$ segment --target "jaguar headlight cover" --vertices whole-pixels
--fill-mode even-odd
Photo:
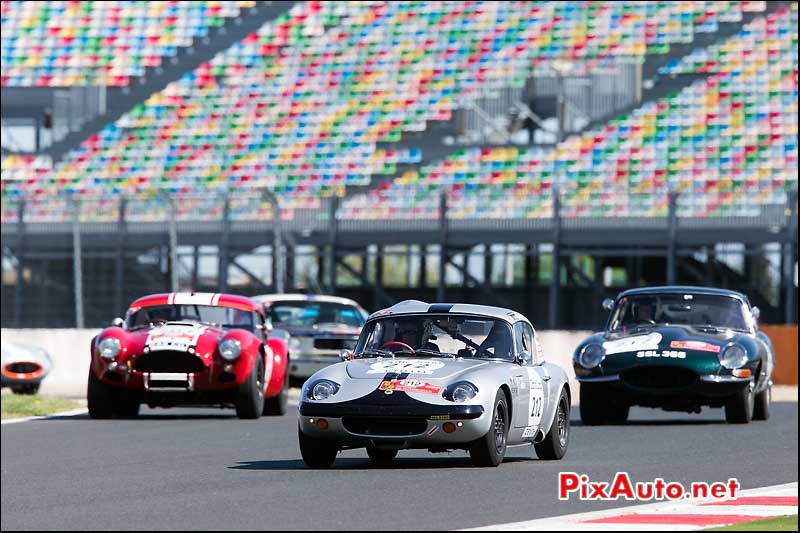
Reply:
[[[471,383],[466,381],[462,381],[453,384],[447,387],[442,394],[445,399],[457,403],[463,403],[469,401],[477,395],[478,391],[477,387]]]
[[[719,353],[719,360],[722,367],[729,369],[735,369],[744,366],[747,362],[747,354],[745,349],[741,346],[737,344],[729,344]]]
[[[308,398],[314,400],[325,400],[331,397],[337,393],[340,386],[334,382],[326,379],[322,379],[313,383],[307,390]]]
[[[234,360],[239,357],[241,350],[241,344],[238,340],[234,339],[224,339],[219,345],[219,351],[222,358],[226,360],[230,361]]]
[[[108,360],[115,358],[119,353],[121,349],[121,343],[117,338],[111,337],[106,337],[99,342],[96,349],[101,357]]]
[[[600,344],[593,343],[585,346],[580,352],[578,356],[578,362],[580,366],[589,369],[596,367],[604,360],[606,355],[605,350]]]

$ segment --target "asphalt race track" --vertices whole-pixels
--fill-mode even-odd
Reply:
[[[282,418],[240,422],[230,411],[193,409],[147,410],[136,420],[93,421],[85,417],[40,420],[2,426],[2,529],[412,529],[449,529],[471,527],[622,506],[614,502],[558,501],[556,483],[558,471],[585,473],[594,481],[610,481],[616,471],[628,471],[636,482],[663,478],[667,481],[723,481],[736,476],[744,489],[797,481],[798,403],[773,403],[772,419],[743,426],[726,425],[722,409],[706,410],[701,416],[633,408],[629,426],[580,427],[575,407],[570,447],[564,461],[548,462],[531,459],[532,447],[512,449],[499,469],[473,468],[463,452],[444,454],[402,451],[391,469],[372,468],[363,449],[343,453],[331,471],[305,470],[297,445],[295,408]]]

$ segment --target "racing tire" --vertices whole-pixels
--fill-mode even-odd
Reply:
[[[283,383],[280,392],[275,396],[264,400],[263,416],[280,416],[286,414],[287,410],[289,387],[289,370],[288,361],[284,372]]]
[[[398,453],[398,450],[383,449],[367,446],[366,449],[368,455],[371,461],[377,465],[386,466],[390,464],[396,457]]]
[[[110,386],[103,383],[96,377],[92,369],[90,367],[88,376],[87,395],[87,405],[89,416],[93,419],[111,419],[114,413],[114,392]]]
[[[725,405],[725,418],[728,423],[737,424],[744,424],[748,423],[752,420],[753,416],[755,400],[755,396],[750,386],[746,386],[729,398]]]
[[[755,395],[752,420],[768,420],[770,416],[771,392],[771,386],[768,385],[763,391]]]
[[[236,414],[241,419],[258,419],[263,411],[264,407],[264,363],[263,358],[259,355],[249,375],[239,387],[236,403]]]
[[[29,395],[33,395],[37,393],[40,387],[40,383],[36,383],[32,384],[27,384],[11,387],[11,389],[14,394]]]
[[[553,422],[549,431],[542,442],[533,444],[538,457],[543,460],[559,460],[563,458],[566,453],[569,441],[570,425],[570,400],[565,387],[561,392],[557,406]]]
[[[125,390],[112,390],[113,399],[112,408],[113,415],[125,418],[134,418],[138,416],[140,408],[140,403],[139,398],[135,394]]]
[[[507,440],[509,421],[507,398],[502,390],[498,390],[494,403],[492,414],[492,424],[488,432],[482,437],[473,442],[469,449],[469,453],[472,461],[476,466],[491,467],[496,467],[503,461],[507,446]]]
[[[614,424],[624,424],[628,419],[630,407],[618,401],[609,401],[610,394],[603,388],[592,384],[580,383],[580,411],[582,424],[588,426]]]
[[[306,435],[302,430],[298,428],[298,439],[302,458],[307,467],[314,469],[323,469],[330,468],[334,463],[339,450],[336,441],[330,440],[319,439]]]

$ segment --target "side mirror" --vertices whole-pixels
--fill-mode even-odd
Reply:
[[[751,310],[751,314],[754,320],[758,320],[760,317],[760,310],[758,307],[754,306]]]
[[[607,311],[612,311],[614,308],[614,300],[610,298],[605,298],[602,303],[602,307]]]
[[[341,361],[346,361],[354,359],[354,353],[347,349],[342,349],[341,351],[340,349],[339,357]]]
[[[111,325],[113,326],[122,328],[124,325],[124,321],[121,317],[116,317],[112,320]]]
[[[527,351],[523,350],[519,354],[517,358],[517,362],[521,365],[524,366],[529,364],[532,359],[532,358],[531,354]]]

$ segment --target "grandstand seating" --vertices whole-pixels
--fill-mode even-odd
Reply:
[[[226,18],[239,16],[240,10],[255,5],[254,1],[172,1],[3,1],[0,15],[2,19],[2,38],[0,49],[2,64],[2,87],[46,86],[55,87],[91,85],[127,86],[131,77],[145,75],[145,68],[160,66],[165,57],[174,56],[179,48],[191,46],[194,39],[206,36],[210,28],[223,25]]]
[[[184,193],[268,187],[281,197],[284,208],[313,207],[318,196],[343,195],[346,186],[370,184],[371,175],[395,173],[398,164],[417,164],[422,156],[417,149],[379,149],[376,143],[397,141],[404,131],[424,130],[427,121],[450,119],[451,112],[482,91],[522,84],[532,71],[564,59],[589,67],[599,61],[622,58],[642,60],[646,54],[665,53],[670,44],[691,42],[694,32],[713,31],[719,22],[740,20],[743,11],[763,11],[765,2],[549,2],[374,2],[352,3],[305,2],[149,99],[87,141],[44,176],[8,181],[3,163],[3,198],[66,192],[91,197],[101,194]],[[659,215],[665,211],[663,192],[668,182],[686,190],[697,173],[711,179],[714,169],[705,154],[720,137],[734,141],[761,121],[759,111],[745,117],[731,91],[751,94],[763,74],[728,72],[711,80],[584,135],[570,138],[553,151],[520,148],[467,150],[443,162],[396,180],[394,184],[344,202],[341,215],[347,218],[376,218],[384,207],[408,217],[432,213],[425,193],[443,186],[458,200],[451,217],[549,217],[553,183],[562,188],[566,215]],[[793,91],[766,94],[789,132],[796,123],[784,117],[796,102],[796,77]],[[796,149],[781,131],[766,149],[796,161]],[[707,108],[716,118],[686,127],[684,123],[714,96],[720,100]],[[680,141],[690,144],[704,163],[684,162]],[[189,209],[186,215],[214,219],[217,210]],[[718,156],[726,162],[738,145],[734,143]],[[254,210],[253,219],[267,215]]]
[[[395,181],[344,201],[339,216],[345,219],[400,218],[413,219],[438,217],[438,190],[448,192],[451,218],[535,218],[552,216],[552,188],[557,185],[562,190],[562,215],[568,217],[595,216],[666,216],[669,187],[681,193],[678,208],[678,216],[757,216],[764,205],[785,205],[787,191],[797,183],[797,4],[749,24],[739,35],[668,67],[669,72],[715,72],[675,95],[646,104],[632,113],[578,136],[572,136],[552,150],[540,148],[477,148],[461,150],[446,160],[403,175]]]

